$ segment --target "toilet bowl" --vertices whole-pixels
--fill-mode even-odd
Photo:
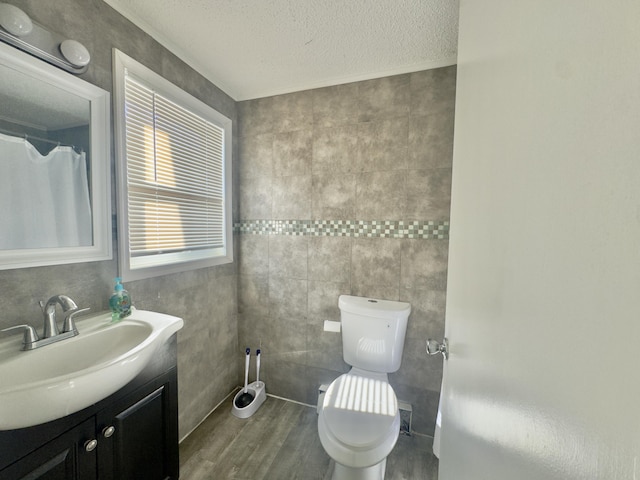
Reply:
[[[400,418],[397,399],[393,390],[387,382],[386,374],[367,372],[354,368],[350,372],[339,377],[329,387],[324,395],[319,414],[318,425],[319,438],[326,452],[336,462],[333,479],[366,480],[383,480],[387,457],[397,443],[400,427]]]
[[[387,374],[398,370],[400,366],[410,305],[406,303],[347,296],[343,295],[339,299],[344,360],[353,367],[349,372],[340,376],[330,384],[318,406],[318,434],[324,449],[335,462],[332,480],[383,480],[386,468],[386,459],[396,445],[400,429],[400,417],[396,395],[389,383]]]

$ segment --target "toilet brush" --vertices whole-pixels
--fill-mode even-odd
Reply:
[[[256,381],[259,385],[260,362],[261,349],[257,349],[256,356]]]
[[[245,367],[245,373],[244,390],[242,394],[236,399],[235,404],[237,408],[243,408],[250,404],[253,400],[254,396],[248,392],[248,379],[250,359],[250,348],[246,348]]]

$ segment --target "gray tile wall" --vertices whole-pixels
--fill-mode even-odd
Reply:
[[[339,320],[338,295],[348,294],[406,301],[412,305],[401,370],[389,377],[399,398],[414,405],[414,430],[427,434],[433,433],[441,380],[442,359],[426,357],[425,342],[428,337],[443,338],[444,330],[450,194],[456,67],[449,67],[242,102],[238,104],[239,126],[239,199],[238,354],[241,358],[246,346],[263,349],[261,378],[265,380],[269,393],[311,404],[316,402],[318,385],[331,381],[349,368],[343,361],[340,334],[323,332],[323,320]],[[364,221],[387,221],[395,227],[429,222],[444,228],[439,235],[415,238],[403,235],[366,237],[347,225],[345,235],[333,235],[320,227],[305,228],[325,222],[334,225],[341,220],[349,226]]]
[[[238,383],[238,363],[236,359],[237,333],[237,280],[235,264],[223,266],[125,284],[137,307],[184,317],[185,325],[178,335],[179,399],[180,437],[195,427]],[[112,92],[112,48],[116,47],[229,117],[236,123],[236,104],[232,99],[123,17],[101,0],[60,0],[43,2],[36,0],[10,0],[34,20],[51,30],[82,42],[90,51],[93,59],[88,71],[82,78]],[[58,293],[68,294],[84,307],[89,306],[94,311],[106,310],[117,268],[115,259],[111,261],[61,266],[0,271],[0,328],[26,322],[39,327],[42,318],[37,301]],[[115,192],[112,197],[115,206]]]
[[[427,71],[238,103],[240,124],[236,124],[236,102],[100,0],[59,0],[55,2],[11,0],[40,24],[85,43],[93,57],[84,79],[112,92],[111,49],[115,46],[233,119],[240,133],[240,161],[236,163],[234,217],[239,220],[383,220],[443,224],[448,221],[455,82],[455,67]],[[317,385],[331,380],[349,367],[342,361],[339,335],[322,332],[323,319],[338,320],[337,297],[343,293],[409,301],[413,306],[402,369],[390,378],[400,398],[414,404],[414,428],[422,433],[432,432],[440,383],[441,361],[424,357],[424,339],[443,336],[447,253],[447,239],[376,238],[314,235],[236,235],[239,277],[234,264],[126,284],[137,307],[182,316],[186,324],[179,334],[180,436],[187,434],[242,378],[237,352],[263,343],[263,375],[271,393],[314,404]],[[117,269],[115,260],[106,262],[0,271],[0,327],[26,322],[37,325],[41,316],[37,301],[62,292],[96,311],[105,310]]]

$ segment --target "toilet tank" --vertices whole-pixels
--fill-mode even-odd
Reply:
[[[408,319],[411,309],[409,303],[343,295],[339,296],[339,306],[341,313],[341,324],[343,347],[343,358],[349,365],[369,371],[387,373],[395,372],[400,368]]]

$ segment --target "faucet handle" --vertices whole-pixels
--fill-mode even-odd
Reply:
[[[77,336],[78,332],[75,323],[75,317],[90,310],[90,308],[85,308],[83,309],[76,309],[67,314],[64,321],[62,334],[63,333],[69,332],[73,331]]]
[[[34,343],[39,340],[36,330],[32,326],[26,324],[10,327],[0,330],[0,332],[10,331],[16,329],[25,329],[24,333],[23,342],[24,347]]]

